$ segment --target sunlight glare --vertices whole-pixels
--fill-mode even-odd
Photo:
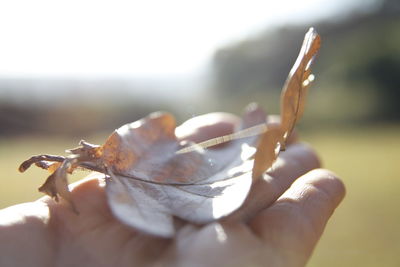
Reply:
[[[159,1],[154,0],[142,1],[76,0],[62,1],[42,0],[35,1],[25,0],[6,0],[0,2],[0,34],[2,38],[0,49],[0,75],[126,75],[183,74],[195,72],[209,64],[212,54],[217,48],[264,30],[268,25],[280,23],[296,17],[310,17],[325,11],[312,12],[313,8],[318,7],[326,0],[309,0],[305,2],[292,0],[276,1],[248,0],[231,1],[223,0],[185,1],[181,0]]]

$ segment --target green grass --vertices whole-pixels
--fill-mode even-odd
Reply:
[[[400,266],[400,214],[399,210],[400,198],[400,127],[382,127],[375,128],[341,129],[333,130],[319,134],[305,136],[305,139],[317,149],[324,161],[324,167],[334,170],[343,180],[347,189],[347,195],[342,204],[337,210],[331,219],[323,236],[308,266]]]
[[[323,158],[324,167],[334,170],[345,182],[347,189],[347,195],[341,206],[337,210],[329,222],[325,232],[310,261],[308,266],[400,266],[400,210],[399,206],[400,202],[400,127],[380,127],[372,128],[362,128],[322,130],[314,133],[303,134],[303,139],[312,144]],[[69,139],[21,138],[9,140],[0,140],[0,169],[2,173],[0,180],[0,208],[6,207],[10,205],[39,198],[43,194],[37,193],[37,187],[45,180],[46,172],[34,167],[23,174],[17,173],[17,168],[20,162],[34,154],[44,153],[63,154],[64,149],[76,146],[79,139]],[[87,173],[78,172],[71,181],[84,177]],[[88,141],[100,142],[106,138],[105,135]]]

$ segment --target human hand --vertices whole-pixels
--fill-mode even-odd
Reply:
[[[200,226],[183,223],[174,239],[164,239],[143,234],[122,224],[113,217],[107,203],[102,180],[104,175],[94,174],[86,179],[72,185],[72,196],[80,213],[79,217],[73,213],[65,202],[56,202],[47,196],[37,201],[18,205],[0,211],[0,266],[158,266],[304,266],[317,242],[331,214],[344,196],[344,185],[330,172],[319,168],[319,162],[314,152],[306,145],[297,143],[289,146],[285,152],[281,153],[280,159],[270,172],[254,184],[247,200],[240,209],[223,220]],[[214,113],[193,119],[178,131],[181,138],[199,141],[230,133],[239,119],[229,114]]]

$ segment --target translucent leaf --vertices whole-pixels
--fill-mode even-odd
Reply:
[[[103,147],[104,154],[111,178],[107,180],[106,189],[110,206],[115,216],[125,223],[146,232],[167,237],[174,235],[173,216],[195,223],[207,223],[227,215],[239,208],[246,198],[251,186],[252,156],[254,155],[257,136],[248,137],[232,141],[225,146],[217,149],[205,149],[201,146],[194,146],[198,148],[184,154],[175,152],[194,144],[178,141],[173,134],[175,125],[171,115],[164,113],[156,113],[136,122],[121,127],[112,134]],[[243,122],[241,127],[248,127],[265,122],[265,115],[256,119],[252,116],[247,116]]]
[[[310,68],[314,58],[320,47],[320,37],[314,29],[310,28],[306,34],[299,54],[297,59],[289,74],[282,91],[281,98],[281,121],[282,129],[284,134],[285,142],[290,135],[296,123],[300,118],[304,111],[305,101],[307,93],[307,90],[314,78],[314,77],[311,73],[311,68]]]

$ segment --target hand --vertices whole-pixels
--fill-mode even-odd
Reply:
[[[332,173],[326,170],[318,169],[320,163],[314,152],[306,145],[296,143],[291,145],[283,152],[274,168],[253,186],[248,199],[238,211],[220,221],[201,226],[187,224],[182,226],[173,240],[158,238],[140,233],[122,224],[113,217],[107,204],[102,180],[104,175],[94,174],[83,180],[72,185],[72,196],[80,212],[79,216],[75,215],[64,201],[58,203],[46,196],[37,201],[13,206],[0,211],[0,266],[168,266],[304,266],[323,231],[327,221],[344,196],[345,189],[340,180]],[[213,113],[201,118],[195,118],[181,126],[178,132],[181,138],[200,141],[231,132],[238,119],[229,114]]]

